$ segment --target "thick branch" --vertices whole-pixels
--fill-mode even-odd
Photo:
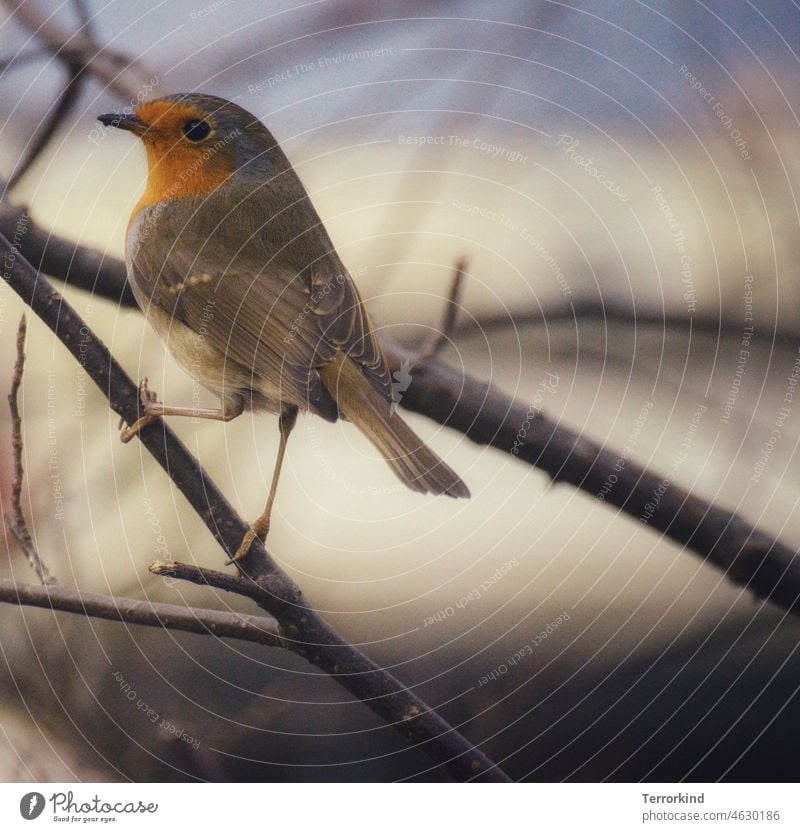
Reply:
[[[127,282],[125,265],[117,259],[48,233],[35,224],[22,207],[15,207],[4,201],[0,201],[0,235],[11,241],[26,260],[38,270],[64,281],[69,285],[86,290],[123,306],[138,308],[131,290]]]
[[[694,312],[690,315],[677,313],[670,310],[650,307],[638,308],[615,300],[587,298],[573,301],[567,300],[550,303],[538,309],[521,312],[482,316],[476,319],[466,319],[456,328],[456,332],[467,334],[495,329],[519,328],[563,322],[573,323],[580,320],[596,321],[606,325],[619,323],[634,330],[637,326],[658,327],[665,329],[679,329],[685,332],[700,333],[717,338],[723,337],[742,338],[744,321],[737,322],[723,318],[718,315]],[[770,342],[795,345],[798,339],[798,330],[777,325],[753,333],[753,337],[769,338]]]
[[[270,617],[248,615],[138,600],[85,592],[62,586],[42,586],[9,580],[0,580],[0,602],[24,606],[31,606],[132,624],[189,632],[196,634],[239,639],[273,647],[284,647],[276,620]]]
[[[627,460],[621,473],[616,470],[621,454],[582,436],[537,411],[533,419],[528,406],[511,398],[492,385],[452,369],[437,357],[416,366],[413,382],[404,394],[400,405],[460,432],[478,444],[492,446],[544,470],[556,481],[570,484],[595,497],[603,491],[611,472],[620,478],[603,500],[638,520],[646,515],[646,505],[661,488],[664,477],[659,473],[642,468]],[[797,553],[737,515],[694,495],[671,483],[647,524],[724,571],[732,581],[793,612],[800,613],[800,560]],[[110,258],[102,259],[102,280],[91,271],[81,276],[63,256],[49,256],[42,268],[56,277],[95,291],[118,302],[125,286],[125,265]],[[414,362],[416,356],[391,341],[382,342],[393,372],[405,361]],[[58,246],[71,246],[80,260],[91,261],[92,253],[58,240]],[[530,421],[531,427],[519,442],[520,429]],[[20,246],[25,252],[25,238]]]
[[[457,780],[479,779],[506,782],[508,778],[495,764],[387,671],[382,669],[348,643],[308,605],[297,586],[274,563],[259,540],[255,540],[247,557],[237,563],[246,578],[258,583],[261,591],[259,605],[279,620],[282,634],[292,639],[290,648],[329,674],[419,748],[441,764]],[[113,410],[130,425],[139,417],[138,388],[64,299],[1,237],[0,256],[4,262],[3,278],[58,337],[108,398]],[[138,437],[189,501],[229,556],[235,553],[248,528],[200,466],[166,424],[158,422],[143,428]]]
[[[435,360],[417,368],[413,382],[404,394],[401,405],[463,433],[478,444],[489,445],[517,457],[547,472],[554,481],[570,484],[594,496],[604,493],[604,502],[618,507],[626,514],[651,526],[725,571],[730,580],[795,613],[800,615],[800,558],[794,550],[778,542],[739,516],[684,490],[671,481],[651,516],[648,506],[663,489],[664,477],[625,459],[622,470],[618,470],[622,454],[586,438],[499,392],[491,385],[462,374]],[[412,356],[393,346],[391,355],[396,362]],[[610,492],[607,488],[610,473],[617,477]]]

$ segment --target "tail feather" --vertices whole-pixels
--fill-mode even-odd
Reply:
[[[410,489],[422,493],[445,494],[454,497],[470,497],[470,491],[454,471],[426,446],[396,413],[390,414],[389,404],[351,360],[341,354],[329,364],[320,370],[323,383],[336,401],[341,415],[357,426],[374,445],[395,473]]]

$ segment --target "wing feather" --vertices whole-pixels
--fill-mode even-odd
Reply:
[[[358,366],[374,388],[389,401],[391,388],[390,374],[378,340],[353,281],[332,249],[300,270],[296,258],[277,256],[263,234],[252,234],[247,246],[234,250],[224,223],[202,233],[190,222],[177,229],[169,218],[161,222],[159,235],[141,234],[141,221],[129,234],[129,275],[141,306],[153,304],[177,321],[200,333],[225,356],[252,376],[252,389],[278,390],[280,400],[335,420],[338,409],[320,378],[319,370],[342,352]],[[155,237],[173,241],[167,251],[156,245]],[[145,208],[142,221],[149,219]]]

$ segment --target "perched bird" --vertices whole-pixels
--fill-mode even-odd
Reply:
[[[105,114],[97,117],[102,124],[131,132],[144,143],[149,169],[145,191],[131,214],[126,237],[126,268],[137,302],[176,360],[201,384],[221,398],[219,410],[172,406],[158,402],[144,380],[140,386],[144,416],[121,433],[124,442],[160,416],[186,416],[228,421],[249,410],[279,413],[280,445],[266,507],[243,540],[234,558],[246,555],[255,536],[265,541],[288,438],[299,411],[308,411],[330,421],[349,420],[364,433],[407,487],[419,492],[469,497],[467,486],[393,411],[391,374],[359,292],[340,259],[300,179],[270,132],[256,117],[234,103],[211,95],[179,94],[141,103],[132,114]]]

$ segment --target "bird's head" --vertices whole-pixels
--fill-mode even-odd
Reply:
[[[105,125],[128,131],[142,140],[146,150],[149,170],[147,187],[140,205],[157,203],[165,200],[204,194],[235,181],[263,182],[288,166],[288,162],[271,134],[255,116],[232,102],[214,96],[198,94],[178,94],[142,103],[131,113],[111,113],[98,116],[98,120]]]

